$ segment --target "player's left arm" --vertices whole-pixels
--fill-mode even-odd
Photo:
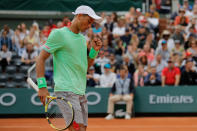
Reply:
[[[93,57],[91,58],[90,54],[91,54],[91,50],[93,50],[97,52],[99,52],[99,50],[100,50],[102,46],[102,42],[100,38],[96,37],[92,40],[91,45],[93,46],[91,47],[89,56],[88,57],[88,70],[90,66],[91,67],[94,63],[94,59],[97,57]]]

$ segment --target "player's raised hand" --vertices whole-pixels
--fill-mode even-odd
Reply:
[[[102,46],[102,42],[100,37],[99,36],[95,36],[97,37],[94,37],[91,44],[93,48],[97,51],[99,51]]]

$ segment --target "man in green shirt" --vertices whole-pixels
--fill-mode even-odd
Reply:
[[[53,30],[50,34],[47,41],[43,46],[43,49],[39,55],[36,64],[37,81],[39,89],[38,96],[44,105],[46,98],[49,94],[47,88],[46,81],[44,77],[45,65],[45,60],[49,57],[51,53],[53,57],[54,75],[54,80],[55,84],[54,91],[57,96],[65,97],[72,104],[75,111],[75,117],[74,121],[79,125],[79,131],[85,131],[87,127],[87,120],[88,116],[87,107],[87,101],[85,97],[86,81],[87,68],[94,64],[93,63],[102,45],[101,40],[97,37],[94,38],[91,43],[92,46],[90,50],[89,54],[87,54],[87,46],[85,38],[80,32],[83,32],[89,28],[90,28],[92,23],[96,20],[102,19],[98,16],[97,16],[93,9],[88,6],[79,6],[74,13],[75,16],[70,27],[65,27],[58,29]],[[72,126],[68,129],[71,131],[77,130]]]

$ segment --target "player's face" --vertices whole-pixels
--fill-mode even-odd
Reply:
[[[87,29],[91,27],[91,26],[94,21],[95,20],[90,17],[91,16],[85,15],[80,15],[79,18],[79,22],[80,20],[79,24],[79,28],[81,32],[83,32],[87,30]]]

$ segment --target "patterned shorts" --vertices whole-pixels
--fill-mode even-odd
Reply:
[[[82,125],[87,126],[88,122],[88,111],[87,100],[85,96],[86,95],[78,95],[74,93],[70,92],[61,92],[57,91],[59,92],[55,92],[55,95],[58,97],[62,97],[64,98],[72,104],[74,111],[74,121],[79,124],[84,124]]]

